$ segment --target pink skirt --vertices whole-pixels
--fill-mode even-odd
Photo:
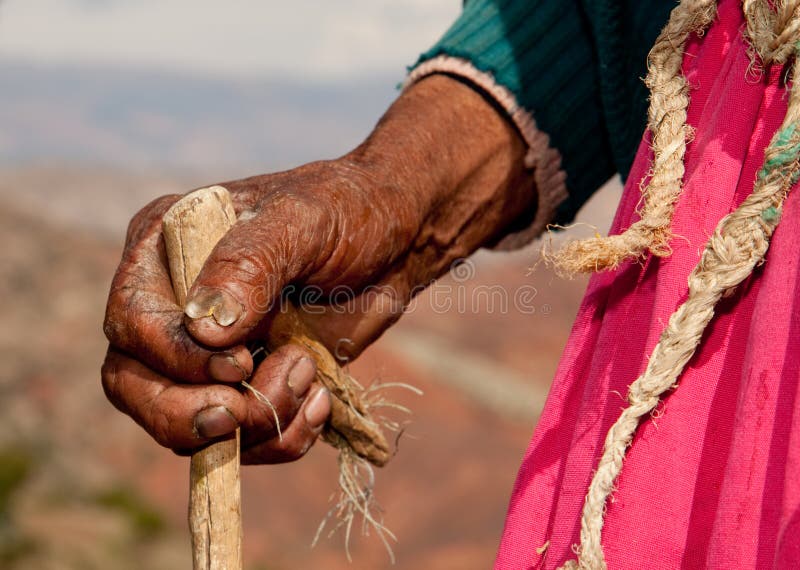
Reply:
[[[677,388],[664,397],[655,414],[640,424],[607,510],[602,544],[610,570],[700,568],[729,569],[800,568],[800,212],[800,189],[790,193],[765,261],[732,297],[722,300],[699,348],[682,375]],[[704,37],[690,40],[683,67],[692,88],[688,119],[697,132],[687,151],[685,185],[674,215],[672,257],[625,265],[616,271],[595,275],[590,282],[538,427],[526,453],[512,494],[496,569],[555,568],[575,557],[571,548],[579,542],[580,516],[586,492],[601,453],[604,435],[626,405],[627,387],[639,376],[670,315],[687,297],[687,278],[716,224],[751,192],[767,145],[786,113],[785,70],[775,66],[759,74],[751,68],[743,33],[743,17],[738,0],[721,0],[718,19]],[[640,182],[649,168],[651,157],[646,139],[641,145],[611,231],[619,232],[636,219]]]

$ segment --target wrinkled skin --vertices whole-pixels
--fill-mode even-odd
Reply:
[[[338,160],[312,163],[290,171],[223,183],[232,195],[239,220],[212,253],[189,293],[186,315],[176,303],[171,286],[161,228],[161,217],[180,196],[165,196],[145,206],[130,222],[123,257],[111,286],[104,327],[110,346],[102,371],[103,386],[112,404],[135,420],[159,443],[183,454],[230,435],[240,425],[243,463],[271,463],[299,459],[315,441],[330,411],[330,394],[312,381],[316,370],[308,355],[296,346],[281,346],[256,367],[244,344],[263,337],[282,290],[318,292],[312,308],[300,312],[304,322],[341,361],[351,360],[399,318],[411,296],[477,248],[492,243],[536,207],[532,174],[521,165],[525,149],[516,131],[481,95],[454,79],[437,74],[420,82],[397,99],[363,145]],[[246,379],[275,405],[284,434],[279,441],[270,409],[236,385]],[[346,289],[357,295],[347,310],[331,310],[330,300]]]

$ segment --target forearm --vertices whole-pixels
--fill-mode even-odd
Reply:
[[[536,200],[533,173],[524,167],[525,144],[511,123],[480,94],[469,86],[444,75],[434,75],[421,81],[406,91],[387,112],[368,139],[345,158],[380,180],[378,187],[388,202],[412,201],[419,218],[409,224],[415,225],[409,245],[411,252],[409,263],[422,281],[441,274],[454,259],[467,256],[478,248],[491,243],[504,233],[513,222],[535,207]]]

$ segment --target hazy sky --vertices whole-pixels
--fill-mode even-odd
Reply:
[[[47,62],[130,64],[245,76],[283,74],[338,77],[374,71],[391,71],[411,63],[442,34],[458,13],[462,0],[30,0],[1,0],[0,5],[0,57],[29,59]]]

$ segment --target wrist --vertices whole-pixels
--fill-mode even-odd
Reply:
[[[525,212],[535,208],[536,198],[532,172],[523,166],[527,147],[511,122],[477,91],[460,81],[445,75],[432,75],[420,81],[407,90],[386,113],[368,139],[345,158],[374,176],[380,199],[415,205],[414,234],[410,247],[420,260],[419,265],[438,275],[447,269],[452,259],[467,256],[479,247],[493,243]]]

